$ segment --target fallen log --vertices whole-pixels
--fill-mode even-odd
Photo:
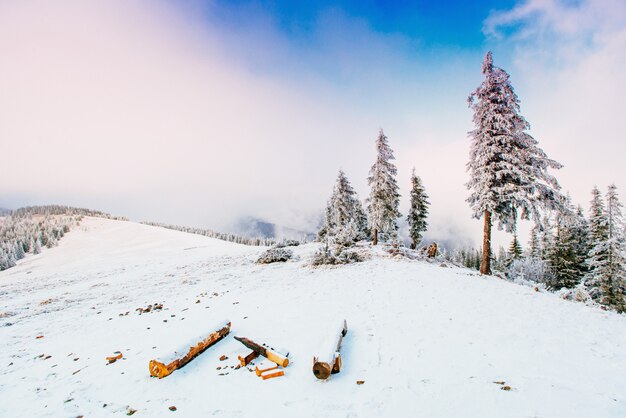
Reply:
[[[313,361],[313,374],[319,379],[325,380],[329,378],[331,374],[339,373],[342,365],[340,350],[343,338],[347,333],[347,323],[345,319],[340,327],[324,343],[319,353],[323,355],[314,356]]]
[[[234,336],[235,339],[243,344],[250,349],[272,361],[280,366],[285,367],[289,364],[289,360],[284,356],[268,348],[258,344],[247,338]]]
[[[160,379],[169,375],[175,370],[184,366],[208,348],[224,338],[230,332],[231,322],[227,323],[207,337],[203,338],[202,337],[194,339],[161,361],[151,360],[149,364],[150,375]]]

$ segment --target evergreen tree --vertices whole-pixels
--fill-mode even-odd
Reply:
[[[530,236],[528,246],[528,256],[531,258],[540,259],[542,251],[540,237],[540,227],[536,222],[530,232]]]
[[[592,297],[604,305],[621,312],[626,312],[626,302],[624,298],[626,291],[626,262],[624,255],[626,239],[624,235],[624,224],[622,212],[622,205],[618,197],[615,185],[611,185],[606,196],[606,208],[601,219],[598,215],[598,208],[601,204],[601,200],[598,196],[599,192],[594,187],[591,212],[590,227],[591,242],[593,246],[588,259],[589,271],[586,281],[586,285],[590,290]]]
[[[369,220],[372,232],[373,245],[376,245],[380,234],[383,240],[395,239],[397,236],[397,219],[401,216],[399,210],[399,189],[395,177],[397,174],[397,168],[391,161],[395,159],[393,152],[389,145],[386,137],[381,129],[378,137],[376,141],[377,155],[376,161],[370,170],[370,174],[368,178],[368,183],[371,188],[370,196],[368,200],[368,208]]]
[[[333,239],[336,244],[341,244],[341,246],[348,246],[357,241],[366,238],[367,223],[361,203],[358,198],[348,179],[343,171],[339,171],[336,183],[334,187],[332,195],[328,202],[324,224],[318,234],[319,239],[327,238]]]
[[[542,227],[540,230],[540,235],[541,245],[540,258],[546,262],[548,258],[548,249],[552,246],[553,242],[553,237],[552,232],[553,226],[550,219],[547,215],[543,217],[542,223]]]
[[[467,200],[476,219],[484,218],[483,251],[481,269],[482,274],[490,274],[492,216],[500,229],[504,228],[509,232],[514,232],[518,215],[523,219],[533,218],[537,222],[541,221],[540,210],[546,208],[558,208],[561,198],[558,192],[559,186],[555,178],[547,173],[548,168],[558,169],[562,165],[550,159],[538,146],[538,142],[526,132],[531,127],[520,113],[519,100],[513,89],[508,75],[504,70],[493,65],[491,52],[487,52],[482,69],[485,78],[481,85],[469,96],[468,101],[474,113],[473,120],[476,128],[468,134],[471,138],[470,159],[466,167],[471,176],[467,186],[471,193]]]
[[[25,253],[21,242],[17,242],[14,248],[14,252],[16,260],[19,260],[24,258],[25,257]]]
[[[589,239],[589,224],[584,215],[584,212],[580,204],[576,209],[571,227],[573,236],[573,241],[576,264],[575,268],[578,272],[578,276],[581,280],[586,275],[588,268],[586,261],[587,258],[591,249]]]
[[[41,246],[38,238],[34,241],[33,250],[33,254],[40,254],[41,252]]]
[[[504,247],[500,246],[498,250],[497,256],[494,257],[494,269],[499,271],[503,271],[506,269],[507,261],[507,253]],[[479,263],[480,262],[480,258],[477,254],[478,262]],[[478,269],[480,268],[479,266]]]
[[[523,252],[520,244],[516,234],[514,234],[510,245],[508,251],[506,258],[506,267],[508,268],[514,260],[521,258]]]
[[[407,216],[407,220],[409,227],[409,236],[412,240],[411,249],[415,249],[421,241],[423,232],[426,231],[427,225],[426,219],[428,214],[428,208],[429,204],[427,195],[419,177],[415,173],[415,169],[413,169],[411,180],[412,187],[410,194],[410,209]]]
[[[574,214],[570,208],[565,208],[557,212],[555,220],[555,235],[551,246],[546,250],[548,266],[551,274],[546,286],[551,289],[570,288],[574,287],[581,281],[581,274],[578,257],[576,250],[575,221]]]

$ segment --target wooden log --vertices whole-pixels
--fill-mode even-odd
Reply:
[[[193,339],[191,343],[184,345],[181,349],[174,352],[168,359],[161,361],[151,360],[149,364],[150,375],[160,379],[169,375],[175,370],[184,366],[208,348],[224,338],[230,332],[231,324],[232,323],[228,322],[205,338],[199,338]]]
[[[240,337],[235,336],[234,338],[239,341],[247,347],[252,350],[272,361],[282,367],[287,367],[290,361],[284,356],[268,348],[258,344],[248,338]]]
[[[277,377],[284,376],[284,370],[282,369],[271,369],[273,370],[268,370],[262,373],[260,376],[263,380],[265,380]]]
[[[251,351],[249,354],[244,357],[240,356],[238,356],[238,357],[241,367],[245,367],[246,366],[253,360],[257,358],[259,354],[255,351]]]
[[[343,338],[347,333],[347,323],[345,319],[341,325],[329,338],[323,345],[319,353],[322,355],[314,356],[313,361],[313,374],[319,379],[325,380],[329,378],[331,374],[339,373],[342,365],[340,350]]]

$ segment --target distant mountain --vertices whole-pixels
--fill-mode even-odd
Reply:
[[[12,210],[8,209],[0,207],[0,216],[4,216],[9,214],[11,211]]]
[[[248,237],[257,237],[277,239],[291,239],[313,241],[317,235],[311,231],[305,231],[279,225],[254,217],[244,217],[238,221],[234,228],[236,234],[242,235]]]

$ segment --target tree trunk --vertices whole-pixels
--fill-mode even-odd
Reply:
[[[373,234],[372,232],[373,237],[372,241],[372,245],[377,245],[378,241],[378,231],[376,227],[373,228]]]
[[[482,263],[481,261],[480,272],[482,274],[487,275],[491,274],[490,264],[491,254],[491,212],[485,209],[484,216],[484,225],[483,246]]]
[[[151,375],[160,379],[169,375],[175,370],[184,366],[200,354],[205,350],[219,341],[229,334],[231,326],[231,322],[227,322],[223,327],[212,333],[207,337],[199,340],[197,339],[192,343],[173,353],[170,359],[162,362],[155,360],[149,361],[149,370]]]
[[[316,377],[324,380],[329,378],[331,374],[339,373],[342,365],[340,350],[343,338],[347,333],[347,324],[346,320],[343,320],[339,329],[329,337],[333,340],[325,341],[320,351],[321,355],[315,356],[313,359],[313,372]]]

